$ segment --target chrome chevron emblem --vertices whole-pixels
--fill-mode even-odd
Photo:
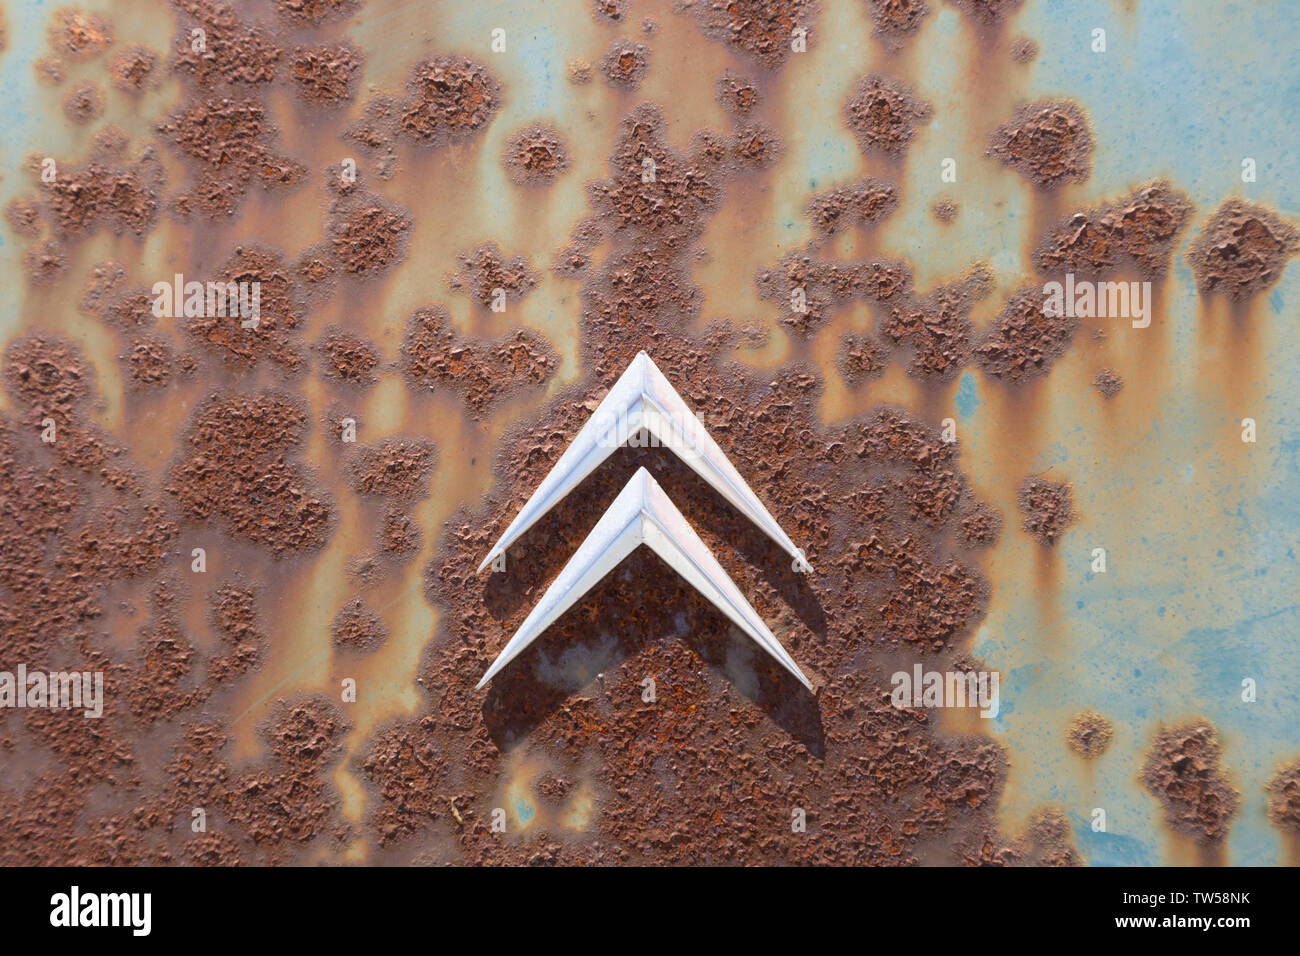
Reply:
[[[641,544],[648,546],[743,631],[811,691],[812,685],[649,472],[642,467],[622,490],[481,679],[476,689],[480,689],[556,620]]]
[[[807,573],[813,570],[806,558],[770,514],[655,363],[643,351],[638,354],[479,566],[480,573],[617,449],[644,429],[657,443],[673,450],[683,461],[795,559],[795,568]]]

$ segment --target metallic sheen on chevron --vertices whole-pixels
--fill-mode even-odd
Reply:
[[[811,691],[812,685],[682,515],[645,468],[640,468],[610,506],[476,686],[481,688],[636,548],[644,543]]]
[[[480,573],[618,448],[644,428],[661,444],[673,450],[681,459],[797,561],[801,571],[812,572],[811,565],[764,506],[653,361],[643,350],[638,354],[479,566]]]

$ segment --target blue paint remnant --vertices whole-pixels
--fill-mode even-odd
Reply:
[[[962,373],[955,399],[961,417],[969,417],[980,404],[974,374],[969,370]]]
[[[1045,446],[1037,459],[1043,469],[1059,465],[1063,465],[1069,462],[1070,458],[1069,450],[1065,443],[1058,441]]]
[[[1094,866],[1154,866],[1157,862],[1151,849],[1137,838],[1121,834],[1093,831],[1090,820],[1078,815],[1071,815],[1076,845],[1088,864]]]
[[[513,807],[516,818],[524,825],[528,824],[536,813],[536,809],[532,803],[520,797],[515,797],[513,800]]]
[[[1221,698],[1225,688],[1237,689],[1243,676],[1261,675],[1272,671],[1271,650],[1287,640],[1287,635],[1294,634],[1300,614],[1300,606],[1291,605],[1244,619],[1222,628],[1195,628],[1188,631],[1177,650],[1188,663],[1195,685],[1188,690],[1206,700]],[[1254,722],[1254,730],[1283,740],[1295,733],[1291,715],[1300,700],[1300,692],[1286,680],[1272,683]]]

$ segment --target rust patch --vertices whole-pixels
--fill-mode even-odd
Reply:
[[[409,516],[396,509],[389,509],[385,514],[382,526],[379,533],[378,550],[381,555],[400,559],[412,557],[419,551],[422,539],[422,534],[417,523]]]
[[[826,191],[813,197],[808,206],[808,213],[815,228],[823,235],[833,235],[843,225],[868,225],[876,223],[888,216],[896,209],[898,202],[897,188],[892,184],[871,178],[866,178],[855,184]]]
[[[1069,182],[1081,182],[1087,179],[1091,170],[1092,136],[1085,114],[1074,102],[1059,100],[1039,100],[1022,105],[1009,121],[998,127],[992,135],[986,155],[997,157],[1002,164],[1017,171],[1029,182],[1042,189],[1051,190]]]
[[[172,69],[190,79],[197,88],[207,91],[222,84],[239,85],[267,84],[275,79],[284,51],[261,26],[247,26],[231,7],[217,0],[170,0],[180,15],[177,32],[173,46]],[[200,50],[193,32],[196,28],[204,31]]]
[[[901,40],[914,34],[930,11],[928,4],[922,0],[868,0],[868,5],[874,25],[874,34],[890,43],[892,48],[897,48]]]
[[[626,18],[629,7],[629,0],[592,0],[592,11],[598,22],[619,23]]]
[[[1024,516],[1023,529],[1047,546],[1054,545],[1067,527],[1071,525],[1074,519],[1071,486],[1065,482],[1055,482],[1031,475],[1021,484],[1018,494],[1018,504]]]
[[[104,107],[103,93],[98,86],[91,82],[83,82],[74,87],[66,96],[63,103],[63,110],[68,119],[79,125],[85,125],[102,115]]]
[[[300,369],[305,361],[298,342],[303,310],[295,281],[278,252],[254,247],[237,247],[220,271],[216,281],[224,287],[233,282],[237,287],[251,290],[256,282],[259,289],[259,316],[254,326],[246,327],[234,299],[227,298],[225,310],[205,307],[203,314],[188,318],[185,327],[187,334],[237,368],[251,368],[265,361],[291,371]],[[139,307],[141,294],[137,293],[125,302]]]
[[[292,77],[302,101],[308,105],[322,107],[337,107],[353,99],[356,90],[357,74],[364,63],[364,56],[355,45],[346,42],[333,45],[295,51],[290,64]]]
[[[326,22],[339,20],[349,16],[360,8],[362,0],[275,0],[277,12],[287,21],[300,26],[319,26]]]
[[[500,86],[495,77],[481,64],[466,57],[442,56],[422,62],[414,68],[407,82],[407,99],[397,108],[399,132],[420,144],[434,148],[466,139],[482,131],[500,107]]]
[[[154,296],[148,289],[115,291],[121,278],[113,280],[110,275],[111,286],[101,292],[92,289],[87,295],[86,301],[106,324],[119,331],[130,331],[153,325],[156,321],[153,311]]]
[[[318,344],[317,348],[321,355],[324,375],[345,383],[362,387],[372,386],[377,380],[374,371],[379,361],[378,353],[372,344],[357,336],[331,328]]]
[[[433,822],[449,817],[457,794],[447,796],[446,791],[448,764],[445,744],[437,733],[438,723],[431,717],[406,725],[399,725],[379,735],[373,742],[361,765],[365,775],[378,789],[380,798],[369,822],[381,846],[391,845]],[[471,817],[480,817],[475,811],[467,810]]]
[[[519,256],[506,260],[495,242],[489,242],[460,257],[462,270],[448,277],[450,287],[457,290],[466,289],[474,301],[484,309],[491,309],[496,301],[500,301],[501,292],[506,294],[503,304],[524,299],[540,281],[524,256]]]
[[[948,0],[948,2],[959,9],[966,16],[977,24],[984,26],[997,26],[1009,18],[1022,4],[1025,0]]]
[[[645,45],[625,40],[617,40],[604,52],[599,65],[600,71],[610,85],[628,91],[635,90],[640,84],[649,68],[649,49]]]
[[[1001,514],[985,503],[978,503],[961,517],[959,528],[962,542],[967,548],[977,548],[990,547],[995,544],[1001,533],[1003,521]]]
[[[267,636],[258,626],[257,593],[255,589],[237,584],[223,584],[212,592],[209,599],[212,624],[220,639],[221,646],[227,653],[210,657],[208,664],[208,678],[211,685],[227,684],[259,664],[270,642]]]
[[[173,350],[169,343],[157,338],[142,338],[133,341],[126,357],[128,375],[133,387],[138,388],[160,387],[168,384],[173,376]]]
[[[1166,822],[1174,831],[1193,836],[1202,846],[1217,843],[1225,837],[1239,805],[1239,795],[1230,786],[1220,769],[1221,747],[1213,729],[1208,723],[1192,723],[1161,731],[1157,736],[1143,769],[1142,779],[1145,786],[1164,805]]]
[[[186,438],[186,456],[172,465],[167,491],[175,496],[186,515],[197,521],[220,521],[229,535],[266,547],[274,556],[320,548],[332,532],[334,507],[289,455],[301,442],[308,418],[300,406],[284,398],[266,394],[253,397],[213,396],[197,410]]]
[[[730,151],[737,167],[748,169],[761,169],[770,166],[779,155],[782,149],[781,140],[773,129],[767,126],[752,125],[739,128],[731,140]]]
[[[975,350],[976,359],[987,374],[1011,384],[1018,384],[1046,374],[1054,362],[1069,348],[1079,324],[1077,318],[1047,314],[1044,307],[1045,296],[1037,287],[1026,287],[1015,292]]]
[[[144,237],[156,223],[163,172],[155,159],[126,166],[106,166],[93,162],[83,167],[62,167],[47,188],[46,204],[53,230],[59,238],[81,237],[93,233],[103,224],[115,235],[130,234],[138,239]]]
[[[1269,805],[1269,817],[1275,826],[1300,835],[1300,761],[1278,770],[1268,785]]]
[[[959,205],[950,198],[942,198],[932,203],[930,210],[933,217],[940,223],[946,225],[954,221],[959,213]]]
[[[131,94],[139,94],[157,82],[158,54],[144,46],[134,45],[121,50],[114,58],[110,65],[110,72],[114,86],[121,91]]]
[[[331,626],[331,635],[334,646],[364,651],[371,651],[383,644],[387,639],[388,635],[379,616],[369,609],[360,598],[356,598],[343,605],[337,614]]]
[[[515,182],[525,186],[546,186],[552,183],[567,170],[570,161],[568,149],[559,134],[552,127],[534,124],[517,132],[509,139],[505,148],[504,161],[507,171]]]
[[[551,346],[529,329],[515,329],[498,342],[460,341],[449,323],[449,316],[442,306],[420,308],[409,317],[402,352],[402,370],[408,384],[415,388],[447,388],[458,393],[473,414],[481,414],[506,395],[520,387],[541,385],[554,373],[557,359]]]
[[[320,243],[302,252],[293,267],[294,277],[308,293],[308,299],[328,295],[333,289],[338,273],[338,264],[334,259],[330,245],[326,243]]]
[[[825,259],[807,252],[792,251],[784,256],[776,267],[759,272],[756,281],[761,298],[781,304],[785,312],[779,320],[800,337],[809,337],[825,323],[833,306],[856,300],[890,301],[909,291],[912,276],[904,263],[882,260],[838,261]]]
[[[676,249],[689,237],[696,237],[702,232],[706,214],[714,209],[720,199],[720,190],[709,174],[716,166],[698,140],[694,152],[682,156],[669,147],[663,136],[664,119],[662,111],[652,104],[641,104],[624,119],[610,159],[611,177],[588,186],[598,217],[611,219],[615,232],[628,231],[637,235],[654,236],[665,246]],[[650,161],[654,176],[647,176],[646,160]]]
[[[719,79],[716,88],[716,99],[725,111],[737,119],[743,119],[755,110],[761,102],[762,98],[758,85],[751,78],[726,71]]]
[[[386,439],[377,445],[359,448],[350,461],[352,487],[361,496],[372,496],[409,502],[427,495],[428,476],[437,458],[431,442],[406,439]]]
[[[1013,61],[1022,65],[1030,63],[1037,58],[1039,51],[1039,46],[1033,39],[1026,37],[1018,37],[1012,42],[1009,52]]]
[[[888,353],[881,343],[869,335],[850,330],[845,333],[841,340],[837,355],[837,365],[844,380],[850,387],[859,386],[869,379],[883,372],[888,362]]]
[[[1269,210],[1234,198],[1225,201],[1206,223],[1188,255],[1200,293],[1204,296],[1221,293],[1233,301],[1241,301],[1275,284],[1286,264],[1300,246],[1300,232]]]
[[[234,215],[254,180],[259,179],[264,186],[295,185],[305,177],[304,166],[273,153],[270,144],[275,132],[263,105],[255,99],[214,98],[192,101],[158,126],[158,132],[168,139],[193,165],[196,173],[192,190],[176,198],[177,209],[183,214],[195,206],[211,219]]]
[[[1108,400],[1114,398],[1123,387],[1123,379],[1111,369],[1105,368],[1099,370],[1092,384],[1104,398]]]
[[[50,31],[51,48],[58,54],[71,61],[83,61],[97,58],[113,42],[113,31],[111,25],[100,15],[73,8],[59,10],[54,14]]]
[[[1101,756],[1107,749],[1113,737],[1113,728],[1110,722],[1100,715],[1090,710],[1076,715],[1072,720],[1067,730],[1067,742],[1070,749],[1084,759],[1091,760]]]
[[[973,326],[968,315],[975,302],[987,296],[992,286],[993,276],[987,265],[980,264],[956,281],[941,286],[923,298],[908,296],[904,302],[891,308],[884,332],[895,343],[908,347],[914,356],[909,366],[909,373],[923,378],[944,381],[950,380],[969,360]]]
[[[67,258],[62,244],[55,239],[47,239],[42,242],[29,248],[24,255],[24,261],[30,283],[39,286],[50,286],[63,274],[67,267]]]
[[[6,218],[10,227],[17,235],[28,238],[35,238],[40,234],[43,217],[41,203],[34,199],[24,199],[16,197],[6,205]]]
[[[791,54],[796,30],[805,30],[806,39],[810,44],[818,6],[815,0],[728,0],[724,3],[714,2],[695,3],[693,7],[701,31],[712,40],[724,43],[770,69],[776,69],[785,64]]]
[[[71,412],[85,400],[90,393],[89,372],[79,351],[61,340],[35,335],[12,343],[6,351],[6,379],[10,393],[26,403],[31,403],[35,412],[55,414],[59,420],[68,421]]]
[[[342,274],[358,280],[370,279],[387,271],[406,258],[412,221],[405,211],[392,207],[376,197],[360,196],[349,202],[336,204],[330,222],[330,245],[339,270]]]
[[[1163,180],[1136,189],[1127,199],[1089,210],[1074,213],[1043,236],[1034,255],[1035,264],[1043,272],[1055,269],[1068,270],[1084,275],[1107,272],[1127,263],[1133,263],[1144,278],[1157,279],[1167,275],[1174,244],[1185,225],[1192,208],[1186,196]]]
[[[917,125],[928,121],[932,112],[931,106],[915,97],[907,87],[879,74],[869,74],[858,82],[844,107],[844,117],[847,127],[856,137],[861,150],[868,155],[873,149],[893,157],[904,154],[915,135]]]

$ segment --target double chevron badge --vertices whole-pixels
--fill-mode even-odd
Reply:
[[[648,546],[743,631],[811,691],[812,685],[649,472],[641,467],[623,489],[480,680],[480,689],[638,546]],[[646,353],[640,351],[480,565],[480,572],[503,556],[506,549],[615,451],[644,429],[654,441],[676,452],[691,468],[794,558],[796,569],[812,571],[806,559],[745,482],[672,385]]]

